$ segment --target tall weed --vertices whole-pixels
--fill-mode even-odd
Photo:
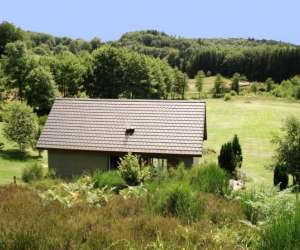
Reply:
[[[204,202],[198,197],[196,193],[192,191],[192,188],[188,185],[174,183],[174,184],[162,186],[157,190],[153,192],[148,195],[148,202],[149,206],[152,211],[157,212],[165,216],[174,216],[179,218],[184,222],[189,224],[199,219],[204,211]]]
[[[197,190],[199,191],[212,193],[224,195],[224,194],[228,194],[230,192],[229,185],[229,177],[226,172],[217,165],[218,164],[212,163],[211,163],[204,165],[200,165],[196,171],[195,172],[195,176],[192,177],[191,182],[192,186]]]
[[[277,250],[283,250],[281,249],[290,250],[296,250],[300,249],[300,203],[298,203],[293,211],[283,212],[277,216],[273,217],[269,222],[263,229],[261,233],[261,238],[258,244],[258,249],[261,250],[270,250],[268,249]]]

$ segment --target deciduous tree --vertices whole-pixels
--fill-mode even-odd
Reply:
[[[276,162],[286,169],[288,173],[292,175],[293,177],[294,184],[300,185],[300,119],[293,117],[289,117],[285,122],[284,126],[282,129],[282,134],[275,136],[272,141],[276,147],[276,152],[275,156]]]
[[[45,67],[39,66],[31,71],[26,79],[26,85],[25,96],[28,103],[37,113],[41,115],[46,114],[49,112],[52,105],[54,101],[56,93],[56,88],[54,80],[50,70]]]
[[[197,72],[196,79],[196,86],[199,93],[201,93],[203,89],[203,87],[205,75],[204,71],[201,70]]]
[[[33,145],[35,143],[36,135],[38,131],[38,124],[36,115],[33,112],[32,108],[28,106],[22,102],[16,101],[12,102],[5,107],[4,116],[3,114],[4,122],[4,127],[3,129],[4,135],[7,139],[12,141],[18,144],[21,152],[22,152],[29,146]]]

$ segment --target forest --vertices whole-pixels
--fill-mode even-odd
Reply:
[[[38,114],[47,114],[55,96],[60,95],[64,97],[80,97],[84,96],[106,98],[153,98],[157,99],[174,98],[183,98],[187,87],[187,80],[194,77],[199,70],[203,71],[207,76],[218,74],[229,77],[238,72],[245,79],[252,81],[264,81],[270,77],[278,83],[300,73],[300,47],[292,44],[268,40],[242,39],[193,39],[170,36],[162,32],[151,30],[125,33],[119,40],[104,42],[96,37],[89,41],[64,37],[56,37],[48,34],[25,31],[8,22],[2,22],[0,26],[0,80],[1,98],[16,97],[26,100]]]

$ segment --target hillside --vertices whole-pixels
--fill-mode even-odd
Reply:
[[[220,39],[207,39],[203,38],[199,39],[186,38],[170,36],[165,33],[151,30],[145,31],[130,32],[123,35],[119,41],[112,43],[118,46],[126,47],[139,52],[165,59],[173,66],[176,66],[193,77],[199,69],[213,74],[220,73],[226,76],[230,76],[237,72],[246,76],[249,80],[264,81],[268,76],[279,82],[300,72],[299,61],[300,63],[300,51],[299,46],[282,42],[270,40],[257,40],[252,38],[244,39],[238,38]]]
[[[261,39],[257,40],[253,38],[244,39],[240,38],[217,39],[195,38],[187,38],[172,36],[165,33],[154,30],[138,31],[125,33],[119,40],[115,41],[104,42],[99,38],[95,37],[90,42],[83,39],[73,39],[66,37],[56,37],[49,34],[21,30],[15,26],[11,27],[9,23],[3,22],[0,28],[0,56],[4,53],[5,45],[9,42],[13,42],[17,40],[24,40],[29,48],[36,54],[41,55],[45,55],[58,54],[62,52],[69,51],[75,54],[81,54],[85,52],[90,52],[106,44],[116,47],[121,47],[155,57],[166,60],[171,66],[176,67],[186,73],[192,78],[196,74],[198,70],[202,70],[213,75],[220,73],[225,76],[230,77],[237,72],[245,76],[252,81],[265,81],[268,77],[272,77],[278,83],[295,75],[300,73],[300,47],[296,45],[279,41]]]

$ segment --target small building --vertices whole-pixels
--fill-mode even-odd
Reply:
[[[59,177],[69,177],[74,176],[97,169],[107,170],[117,168],[119,158],[130,152],[140,155],[143,160],[149,163],[160,162],[174,166],[182,162],[188,167],[196,163],[203,151],[203,140],[207,139],[206,118],[206,105],[204,101],[173,100],[139,100],[117,99],[89,99],[60,98],[56,99],[37,144],[37,148],[41,150],[48,150],[48,162],[49,168],[53,168]]]

